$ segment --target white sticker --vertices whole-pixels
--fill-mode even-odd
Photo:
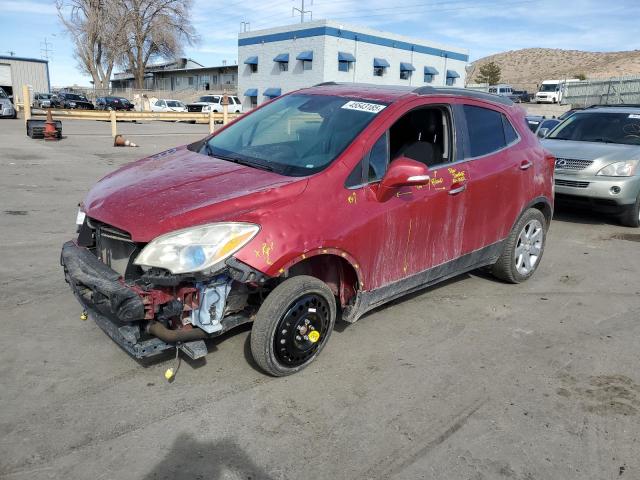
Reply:
[[[83,211],[79,209],[77,213],[76,221],[76,225],[83,225],[86,215]]]
[[[640,119],[640,115],[638,114],[629,114],[628,118],[636,119]]]
[[[346,109],[367,112],[376,114],[385,108],[385,105],[376,104],[372,103],[356,101],[349,101],[344,105],[340,108]]]
[[[315,313],[316,311],[316,309],[314,308],[309,308],[308,311],[312,313]]]

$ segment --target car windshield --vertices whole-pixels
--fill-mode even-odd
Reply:
[[[555,129],[547,138],[559,140],[566,140],[623,144],[632,145],[640,145],[640,113],[618,113],[594,111],[590,112],[578,112],[573,114]]]
[[[199,101],[201,102],[210,103],[217,103],[219,97],[209,96],[202,96],[204,97],[200,97]]]
[[[8,97],[2,88],[0,88],[0,98],[7,99],[5,98],[9,98]]]
[[[282,174],[292,176],[306,176],[323,170],[338,156],[386,105],[379,103],[372,103],[334,96],[295,94],[282,97],[252,113],[240,119],[205,143],[201,152],[217,157],[275,171]]]
[[[555,92],[557,87],[558,87],[558,84],[543,84],[542,86],[541,84],[540,91],[543,92]]]
[[[167,106],[172,107],[180,107],[183,105],[180,102],[176,101],[168,101],[166,102]]]
[[[74,94],[65,94],[65,98],[69,100],[85,100],[85,98],[83,96]]]

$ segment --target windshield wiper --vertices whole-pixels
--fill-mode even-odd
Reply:
[[[270,171],[274,171],[274,168],[272,166],[265,164],[235,157],[227,156],[214,153],[210,143],[207,142],[205,145],[205,150],[207,155],[227,161],[235,163],[265,170]]]

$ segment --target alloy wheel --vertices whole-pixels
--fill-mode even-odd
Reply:
[[[515,265],[517,270],[521,275],[526,276],[536,268],[537,263],[542,251],[544,232],[542,224],[537,219],[533,219],[524,226],[519,235],[515,250]]]

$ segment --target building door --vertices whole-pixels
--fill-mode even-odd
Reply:
[[[5,87],[12,87],[13,83],[12,84],[11,65],[7,64],[0,64],[0,86]]]

